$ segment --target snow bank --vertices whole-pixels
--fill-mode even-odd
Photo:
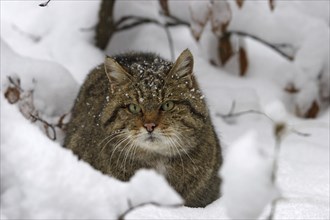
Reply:
[[[15,107],[8,104],[1,95],[1,137],[1,215],[11,219],[98,219],[103,218],[114,219],[128,209],[130,204],[134,206],[142,203],[151,202],[162,204],[182,204],[182,199],[168,184],[165,179],[154,171],[140,170],[127,184],[102,174],[83,161],[78,161],[77,157],[73,155],[71,151],[64,149],[58,144],[51,141],[36,127],[23,118]]]
[[[8,44],[1,39],[1,55],[2,61],[1,70],[1,75],[2,87],[4,88],[8,81],[7,77],[18,77],[21,83],[21,87],[26,91],[30,90],[34,90],[34,99],[35,107],[43,113],[49,116],[58,116],[70,112],[72,106],[78,92],[79,86],[73,78],[69,71],[58,63],[43,60],[39,60],[21,56],[16,53],[10,48]]]

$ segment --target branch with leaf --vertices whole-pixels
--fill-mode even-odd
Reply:
[[[273,130],[273,134],[275,142],[274,150],[271,157],[272,164],[271,162],[271,172],[269,175],[269,181],[272,185],[273,188],[278,188],[278,174],[280,155],[281,146],[283,141],[286,136],[292,133],[304,137],[309,137],[311,134],[301,132],[296,130],[296,129],[289,126],[287,122],[283,121],[282,119],[278,120],[274,120],[271,116],[261,111],[250,109],[252,110],[240,111],[236,112],[235,109],[236,105],[235,100],[227,114],[216,113],[216,117],[222,118],[226,123],[231,124],[235,121],[232,121],[238,117],[246,115],[255,114],[260,115],[268,119],[272,124]],[[271,202],[271,208],[267,218],[268,220],[272,220],[275,218],[277,203],[284,198],[274,197]],[[275,109],[276,111],[279,109]],[[253,207],[250,208],[253,209]],[[242,146],[245,147],[247,146]]]
[[[21,80],[18,78],[10,77],[9,75],[8,80],[9,84],[5,91],[4,95],[10,104],[17,104],[20,111],[24,117],[33,123],[39,123],[42,127],[44,132],[49,139],[53,140],[57,140],[57,133],[56,128],[60,129],[61,131],[65,131],[67,116],[70,114],[64,114],[59,117],[55,123],[51,123],[41,117],[39,112],[36,108],[34,104],[34,97],[33,99],[34,89],[25,91],[21,86]]]

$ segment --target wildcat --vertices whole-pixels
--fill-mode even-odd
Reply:
[[[185,199],[185,205],[192,207],[204,207],[219,197],[220,180],[217,174],[222,162],[221,149],[216,135],[204,100],[193,73],[193,56],[189,50],[184,50],[174,64],[152,53],[128,53],[106,58],[104,64],[97,67],[90,73],[81,88],[72,111],[72,117],[68,127],[64,145],[95,168],[122,181],[128,181],[135,171],[142,168],[152,168],[164,175],[169,183]]]

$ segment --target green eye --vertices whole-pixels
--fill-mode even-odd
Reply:
[[[161,108],[163,111],[167,111],[172,110],[174,106],[174,102],[172,101],[168,101],[164,103],[163,103],[161,107]]]
[[[138,105],[134,104],[130,104],[128,107],[129,111],[132,113],[139,113],[141,111],[141,107]]]

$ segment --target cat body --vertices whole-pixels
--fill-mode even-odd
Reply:
[[[135,171],[142,168],[153,169],[164,175],[170,184],[185,199],[185,205],[193,207],[204,207],[219,197],[220,182],[218,171],[222,162],[221,149],[210,118],[204,99],[193,74],[193,57],[189,50],[184,50],[175,63],[169,62],[154,54],[148,53],[129,53],[106,58],[105,63],[97,67],[90,73],[82,86],[72,111],[72,117],[69,123],[64,145],[95,168],[122,181],[128,181]]]

